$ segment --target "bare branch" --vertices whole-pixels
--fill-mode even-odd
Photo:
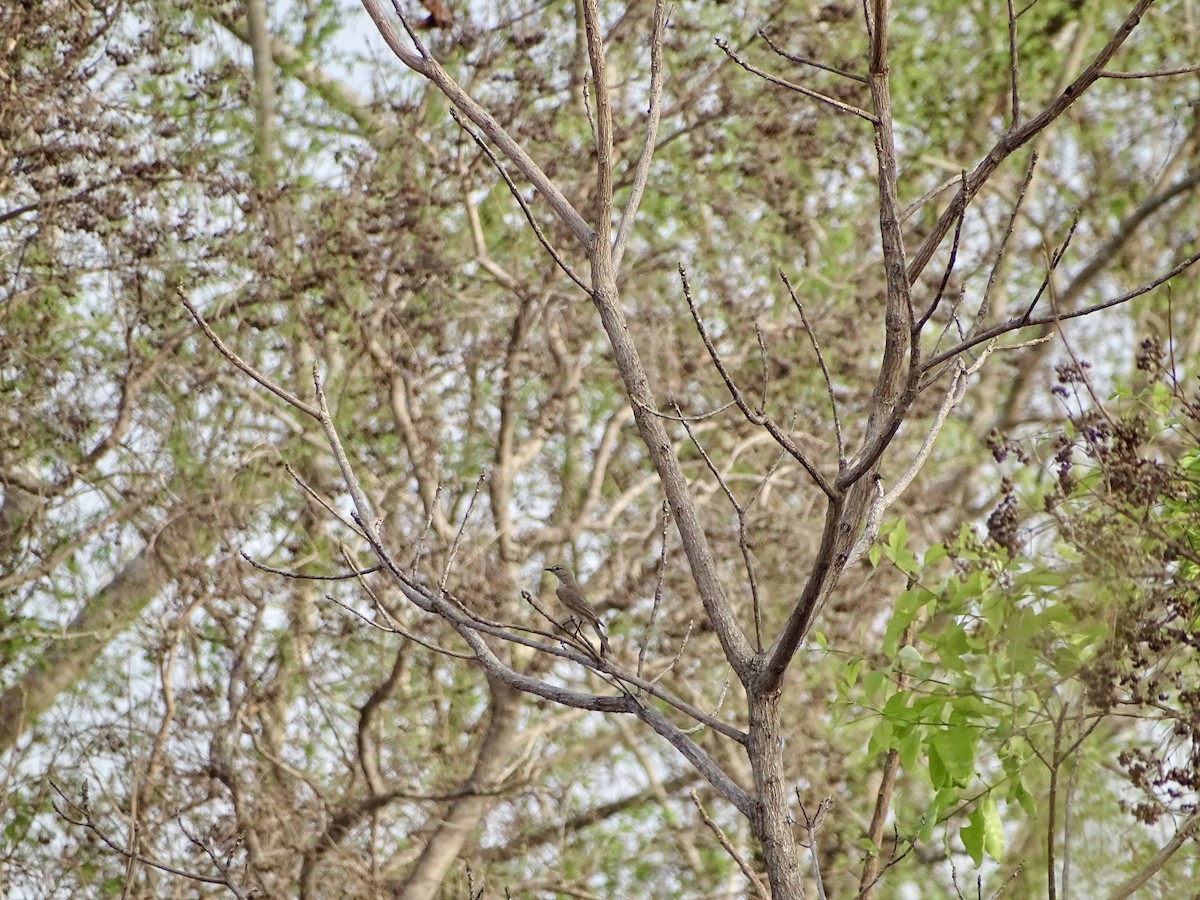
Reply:
[[[871,505],[875,474],[880,458],[894,436],[917,393],[920,375],[920,341],[914,338],[914,319],[896,191],[897,167],[887,60],[887,0],[870,0],[871,41],[869,79],[873,99],[880,230],[887,287],[883,357],[872,394],[862,447],[848,465],[841,466],[828,501],[819,552],[796,604],[775,641],[755,683],[761,692],[775,691],[824,600],[843,569]]]
[[[362,0],[364,7],[390,49],[404,65],[433,82],[449,101],[481,129],[517,167],[522,174],[546,200],[583,246],[589,246],[596,236],[588,224],[527,153],[487,111],[464,91],[432,57],[415,54],[406,47],[378,0]]]
[[[726,368],[710,337],[693,299],[686,271],[681,264],[679,270],[685,298],[694,322],[709,355],[737,405],[749,423],[764,427],[771,435],[805,470],[826,496],[833,496],[834,488],[789,436],[762,410],[752,410]]]
[[[182,284],[177,284],[176,289],[177,296],[219,352],[229,360],[234,366],[294,408],[315,419],[320,419],[320,414],[316,408],[302,401],[259,372],[229,348],[225,344],[191,303],[186,294]]]
[[[1028,319],[1039,302],[1042,296],[1051,286],[1053,275],[1066,252],[1079,223],[1078,212],[1074,218],[1066,236],[1058,248],[1052,253],[1042,282],[1028,306],[1022,318]],[[1057,322],[1058,316],[1053,316]]]
[[[350,531],[361,534],[359,527],[352,519],[346,516],[323,497],[301,477],[299,473],[286,460],[283,464],[286,471],[301,490]],[[274,451],[278,454],[278,447]]]
[[[793,91],[831,106],[841,111],[855,115],[873,124],[877,124],[876,117],[862,109],[842,102],[819,92],[804,87],[770,74],[745,61],[729,47],[728,43],[722,39],[716,39],[715,44],[734,62],[747,71],[773,84]]]
[[[949,178],[939,185],[929,190],[919,198],[908,205],[900,214],[900,222],[905,222],[928,203],[932,199],[947,189],[962,182],[963,172]]]
[[[836,440],[839,467],[845,459],[843,432],[838,412],[836,399],[829,370],[814,330],[808,319],[804,308],[786,274],[780,269],[779,274],[800,316],[804,328],[813,348],[825,382],[827,394],[830,404]]]
[[[669,501],[695,583],[709,620],[720,639],[725,655],[743,682],[748,678],[753,652],[738,622],[722,583],[689,486],[662,423],[651,411],[656,408],[647,375],[632,338],[624,312],[618,301],[619,296],[606,243],[600,242],[591,253],[594,289],[592,297],[613,350],[622,381],[630,399],[640,434]]]
[[[713,410],[692,415],[685,415],[681,413],[674,415],[652,408],[645,408],[646,412],[666,421],[683,422],[701,422],[714,417],[728,410],[737,404],[735,400],[731,401]],[[672,405],[679,409],[679,404],[672,398]]]
[[[221,885],[227,888],[237,897],[245,899],[250,895],[224,872],[219,876],[210,876],[178,868],[139,853],[131,852],[114,841],[95,823],[87,799],[86,790],[83,799],[79,803],[72,801],[56,783],[51,781],[51,787],[68,806],[79,814],[82,819],[73,819],[64,811],[53,804],[58,815],[70,824],[82,827],[95,836],[111,850],[127,859],[133,860],[159,870],[197,883]],[[219,862],[204,844],[201,844],[213,862],[222,868]]]
[[[1034,318],[1017,317],[982,331],[948,350],[938,354],[926,362],[922,368],[926,372],[953,357],[1003,334],[1026,328],[1050,325],[1060,321],[1083,317],[1126,303],[1153,290],[1184,272],[1200,260],[1200,251],[1184,259],[1165,274],[1144,285],[1109,300],[1090,305],[1080,309]]]
[[[595,92],[597,164],[595,238],[598,243],[596,250],[616,268],[609,240],[613,211],[613,186],[614,146],[611,92],[609,88],[604,47],[597,0],[579,0],[582,2],[588,53],[592,74],[591,83]]]
[[[865,77],[804,57],[787,52],[775,44],[764,30],[760,28],[758,35],[776,54],[800,65],[805,65],[835,74],[864,85],[868,83]]]
[[[256,569],[268,573],[291,579],[311,581],[328,581],[359,580],[365,575],[379,571],[384,568],[381,564],[339,575],[311,575],[289,570],[268,566],[253,559],[249,554],[243,550],[238,553],[246,562]]]
[[[991,299],[994,292],[1003,263],[1007,257],[1007,251],[1016,226],[1017,219],[1032,181],[1038,160],[1038,156],[1035,150],[1030,156],[1028,165],[1010,214],[1005,232],[1000,241],[980,305],[968,334],[972,334],[978,331],[989,312]]]
[[[1017,47],[1016,24],[1016,17],[1013,0],[1007,0],[1009,54],[1010,58],[1011,116],[1011,127],[1016,127],[1020,121],[1019,65]]]
[[[403,575],[384,549],[370,514],[369,504],[353,472],[327,408],[324,392],[314,369],[314,380],[320,411],[320,419],[357,511],[357,520],[375,552],[391,573],[402,593],[419,607],[448,621],[463,638],[489,674],[516,689],[564,705],[596,711],[637,715],[685,756],[722,795],[749,817],[753,802],[716,764],[677,727],[652,706],[645,704],[628,692],[612,698],[567,690],[515,671],[501,661],[482,637],[484,633],[568,659],[628,681],[676,707],[715,730],[740,742],[746,741],[743,734],[685,702],[664,692],[655,685],[615,669],[610,663],[597,659],[591,661],[577,653],[541,644],[465,616],[438,594],[422,589]]]
[[[652,607],[639,647],[637,666],[637,676],[642,677],[644,670],[645,658],[649,642],[653,633],[658,613],[661,607],[666,561],[666,552],[667,530],[669,519],[669,506],[663,502],[660,517],[660,549],[656,568],[655,589]]]
[[[696,808],[705,824],[714,834],[725,851],[737,865],[754,889],[756,895],[764,900],[769,900],[771,895],[757,874],[741,856],[720,827],[708,816],[695,789],[691,789],[690,795]]]
[[[817,835],[826,815],[833,804],[833,797],[827,797],[820,801],[817,811],[810,816],[799,795],[799,789],[796,789],[797,799],[800,806],[809,840],[808,847],[812,864],[813,877],[817,890],[818,900],[828,900],[820,871],[817,841]]]
[[[1172,856],[1200,830],[1200,806],[1196,806],[1181,824],[1172,837],[1152,859],[1138,872],[1123,883],[1111,896],[1111,900],[1124,900],[1132,895],[1161,869]]]
[[[925,325],[935,312],[944,295],[945,289],[953,272],[956,263],[966,211],[965,206],[960,215],[956,225],[949,258],[936,294],[926,311],[918,322],[913,326],[914,339],[919,339],[919,336]],[[965,171],[961,177],[966,178]]]
[[[478,478],[462,520],[449,550],[438,587],[438,594],[445,594],[445,587],[455,558],[461,545],[462,538],[483,485],[489,475],[485,469]]]
[[[975,168],[960,189],[954,203],[942,214],[932,231],[914,254],[908,268],[909,284],[916,282],[955,220],[962,205],[968,204],[1005,159],[1044,130],[1083,95],[1104,71],[1104,67],[1132,32],[1154,0],[1138,0],[1133,9],[1089,65],[1072,83],[1039,114],[1019,127],[1008,130]]]
[[[666,21],[665,0],[655,0],[651,42],[651,74],[650,97],[645,139],[636,167],[629,197],[619,225],[612,252],[614,269],[619,271],[628,240],[632,232],[637,213],[648,178],[652,159],[656,146],[657,135],[662,109],[662,98],[664,74],[663,59],[663,37]]]
[[[694,622],[689,620],[687,628],[678,648],[675,654],[661,672],[650,679],[649,684],[656,685],[672,671],[682,657],[691,635]]]
[[[1192,73],[1200,71],[1200,64],[1171,69],[1142,72],[1130,72],[1102,71],[1099,77],[1114,79],[1141,79],[1166,77]]]
[[[546,235],[537,222],[531,210],[507,171],[481,136],[468,126],[454,109],[450,109],[450,114],[453,119],[472,139],[486,156],[500,175],[509,189],[538,240],[558,267],[578,286],[587,293],[591,290],[575,273]]]
[[[675,407],[686,432],[733,508],[738,520],[739,547],[741,551],[751,591],[755,630],[755,639],[756,647],[760,653],[762,648],[761,619],[756,572],[749,550],[746,523],[746,508],[739,503],[726,481],[698,439],[687,421],[683,417],[676,402]]]

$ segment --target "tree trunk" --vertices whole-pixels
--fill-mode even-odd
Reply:
[[[135,557],[125,564],[109,583],[86,601],[60,638],[51,640],[46,649],[0,697],[0,752],[11,747],[36,718],[52,705],[59,695],[84,675],[112,640],[128,628],[146,607],[173,578],[177,567],[190,559],[202,558],[217,541],[220,533],[218,519],[205,513],[205,502],[175,507],[168,522]]]
[[[488,679],[492,700],[487,730],[481,742],[473,771],[460,788],[463,795],[450,805],[414,867],[395,895],[405,900],[431,900],[438,892],[450,868],[458,858],[467,839],[486,813],[498,800],[492,792],[507,763],[518,732],[517,724],[521,693],[495,679]]]
[[[748,752],[755,782],[756,806],[752,828],[762,848],[773,900],[796,900],[805,896],[799,858],[799,848],[793,829],[784,777],[782,730],[780,726],[778,691],[759,696],[751,690],[749,694],[749,731]]]

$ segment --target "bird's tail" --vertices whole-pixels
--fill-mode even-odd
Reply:
[[[593,626],[597,633],[600,640],[601,650],[601,655],[606,657],[610,652],[610,646],[606,635],[600,623],[598,622],[592,622]]]

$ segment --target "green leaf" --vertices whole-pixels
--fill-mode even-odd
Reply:
[[[851,688],[858,682],[859,672],[866,661],[860,657],[851,661],[844,669],[842,675],[843,682],[847,688]]]
[[[894,729],[893,722],[887,718],[883,718],[876,725],[869,740],[867,748],[868,755],[873,756],[890,749]]]
[[[888,626],[881,649],[885,656],[891,657],[895,655],[900,636],[925,605],[936,600],[936,596],[926,589],[917,587],[907,590],[897,599],[893,614]]]
[[[1036,818],[1037,814],[1037,804],[1036,799],[1026,786],[1023,781],[1018,781],[1010,792],[1010,796],[1018,802],[1024,812],[1031,818]]]
[[[944,766],[947,782],[959,787],[965,787],[974,775],[974,765],[978,728],[963,725],[945,727],[935,732],[931,741],[931,758],[934,750]]]
[[[968,641],[967,635],[963,627],[957,622],[952,621],[946,628],[937,645],[937,657],[940,663],[949,670],[956,672],[966,672],[966,665],[963,659],[972,653],[972,649]]]
[[[956,716],[952,715],[952,721],[959,719],[965,723],[972,719],[984,718],[994,715],[995,711],[989,703],[981,697],[975,694],[960,694],[951,699],[950,705]],[[967,727],[977,734],[979,730],[977,725],[972,724]]]
[[[918,771],[919,765],[919,756],[922,744],[922,736],[919,730],[914,729],[897,744],[896,748],[902,768],[906,772],[914,773]]]
[[[927,749],[927,770],[931,785],[940,791],[949,785],[949,779],[947,770],[936,745],[931,742]]]
[[[900,649],[897,655],[898,661],[904,664],[906,668],[911,669],[920,665],[924,660],[919,650],[912,646],[908,645]]]
[[[993,794],[989,792],[983,799],[982,803],[983,849],[989,856],[998,861],[1002,858],[1004,851],[1004,843],[1002,823]]]
[[[916,718],[908,707],[913,695],[910,691],[899,691],[889,698],[884,707],[883,712],[884,719],[901,721],[911,724],[915,722]]]
[[[862,696],[868,701],[877,695],[885,683],[885,675],[882,671],[876,670],[871,670],[861,677],[861,688]]]
[[[968,824],[960,829],[960,837],[967,852],[971,857],[976,867],[982,864],[984,854],[985,828],[982,810],[978,804],[970,813]]]
[[[1036,568],[1021,574],[1014,579],[1014,588],[1018,590],[1026,590],[1041,587],[1046,587],[1057,589],[1067,584],[1067,577],[1063,573],[1042,568]]]

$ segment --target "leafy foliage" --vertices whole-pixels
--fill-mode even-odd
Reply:
[[[1070,414],[1063,428],[1025,442],[994,441],[995,458],[1015,471],[1000,505],[1012,509],[1012,540],[980,539],[968,528],[950,545],[931,547],[918,565],[899,521],[874,552],[908,576],[911,587],[898,597],[881,645],[882,666],[859,667],[844,691],[844,702],[875,713],[866,762],[893,750],[909,782],[904,804],[897,807],[897,827],[926,841],[941,829],[956,829],[963,850],[977,867],[985,854],[1004,863],[1004,829],[1049,830],[1048,839],[1086,858],[1105,859],[1091,827],[1087,837],[1055,828],[1081,788],[1146,824],[1190,814],[1200,790],[1200,713],[1195,686],[1200,677],[1196,551],[1200,543],[1200,424],[1194,400],[1163,366],[1157,343],[1146,341],[1140,365],[1154,378],[1146,387],[1099,408],[1078,368],[1065,368],[1058,393]],[[1014,862],[1032,863],[1025,848]]]

